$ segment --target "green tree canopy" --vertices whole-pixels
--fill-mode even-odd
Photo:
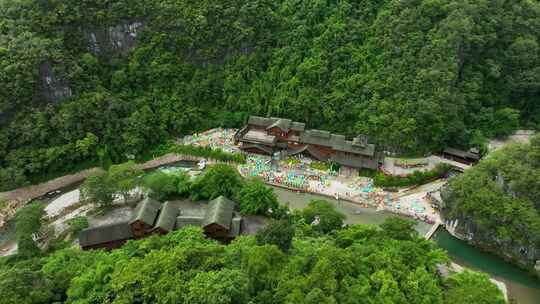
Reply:
[[[269,210],[276,211],[279,205],[276,196],[273,192],[272,188],[265,186],[263,182],[255,178],[247,181],[240,191],[236,194],[236,200],[239,205],[240,212],[245,214],[264,215],[270,214]]]
[[[229,198],[234,198],[237,193],[242,189],[244,183],[240,175],[235,168],[224,164],[218,164],[209,167],[202,176],[198,177],[193,183],[192,186],[191,195],[194,200],[207,199],[213,199],[222,195]]]
[[[265,245],[263,244],[275,245],[279,248],[284,252],[287,252],[290,248],[292,244],[292,240],[294,236],[295,229],[293,224],[286,220],[282,220],[276,221],[274,220],[269,222],[267,226],[257,232],[256,236],[256,240],[258,245]]]
[[[455,274],[444,281],[448,288],[445,294],[445,303],[465,304],[468,303],[491,304],[504,304],[506,302],[502,293],[493,283],[491,283],[487,275],[475,272],[467,271],[468,270]]]
[[[41,228],[43,223],[43,218],[45,215],[44,204],[40,202],[34,202],[18,210],[15,219],[15,225],[18,248],[18,255],[24,258],[29,258],[39,254],[40,250],[33,238],[34,234],[38,232]]]
[[[166,173],[161,171],[157,171],[150,174],[144,178],[144,186],[149,189],[149,195],[154,198],[158,200],[165,200],[172,195],[188,195],[190,188],[190,178],[187,173],[183,172]]]
[[[314,229],[315,230],[323,233],[327,233],[342,227],[345,215],[335,210],[335,207],[330,203],[326,201],[322,200],[311,200],[306,208],[302,210],[302,215],[306,223],[313,225]]]

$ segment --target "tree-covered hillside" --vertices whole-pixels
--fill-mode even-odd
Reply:
[[[509,146],[500,151],[495,152],[472,169],[468,170],[464,175],[453,179],[444,193],[445,206],[443,213],[447,220],[458,220],[457,232],[469,238],[476,245],[509,259],[530,270],[534,268],[535,264],[540,258],[540,136],[535,136],[529,145],[517,145]]]
[[[364,0],[356,1],[268,0],[146,1],[0,0],[0,188],[12,188],[44,175],[56,173],[95,163],[100,159],[118,162],[131,155],[138,156],[166,138],[215,126],[239,126],[248,114],[280,116],[307,122],[309,127],[322,128],[347,134],[366,133],[382,147],[400,152],[419,153],[440,149],[446,145],[466,146],[479,144],[487,137],[506,134],[520,124],[535,127],[540,121],[539,93],[540,83],[540,6],[536,1],[474,0]]]
[[[217,304],[268,303],[378,303],[409,304],[478,303],[505,304],[502,294],[486,275],[464,272],[442,280],[437,274],[436,265],[448,261],[447,256],[432,243],[415,236],[410,224],[407,230],[400,224],[387,226],[384,231],[368,226],[355,226],[340,231],[335,235],[301,236],[296,238],[286,253],[270,243],[259,243],[253,236],[241,237],[228,246],[206,239],[199,228],[187,228],[162,236],[155,235],[147,239],[130,242],[120,249],[111,252],[97,251],[82,251],[72,248],[63,249],[46,256],[23,260],[0,258],[0,303],[184,303]],[[400,228],[395,232],[392,227]]]

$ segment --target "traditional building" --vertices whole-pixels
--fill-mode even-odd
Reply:
[[[204,218],[202,221],[202,226],[206,235],[214,239],[225,241],[235,238],[240,233],[241,218],[237,216],[234,211],[235,207],[235,203],[223,196],[221,196],[209,202]]]
[[[132,230],[129,224],[124,222],[109,225],[89,228],[82,230],[79,235],[79,244],[83,250],[96,249],[105,249],[109,250],[121,247],[128,240],[134,237]]]
[[[315,130],[305,130],[305,124],[286,119],[276,118],[267,118],[251,116],[248,121],[247,125],[235,134],[235,139],[242,150],[247,152],[271,155],[276,152],[280,152],[282,156],[289,156],[299,154],[305,154],[319,161],[331,161],[341,165],[358,169],[363,168],[377,169],[381,159],[380,154],[376,153],[374,144],[369,144],[366,136],[359,136],[350,141],[346,140],[345,136],[341,135],[333,134],[327,131]]]
[[[268,118],[251,116],[246,126],[238,131],[235,135],[236,142],[240,144],[241,149],[248,152],[271,155],[274,152],[281,149],[286,149],[297,144],[302,133],[305,127],[305,123],[294,122],[289,119],[275,118]]]
[[[132,229],[135,238],[140,238],[150,234],[153,232],[155,222],[162,205],[161,203],[148,197],[146,197],[138,204],[129,223]]]
[[[179,212],[180,212],[179,208],[175,203],[170,201],[166,201],[162,206],[152,231],[162,234],[166,234],[171,231],[175,229],[176,218]]]
[[[465,151],[453,148],[446,148],[443,152],[443,157],[458,162],[463,163],[468,165],[475,164],[481,159],[481,156],[478,150],[478,149],[473,148],[468,151]]]
[[[193,214],[181,214],[182,211],[177,203],[168,201],[163,203],[147,198],[139,203],[133,213],[132,219],[128,222],[116,223],[111,225],[89,228],[82,231],[79,236],[79,242],[83,250],[104,248],[111,249],[120,247],[129,239],[138,239],[154,233],[163,234],[189,226],[202,227],[206,236],[227,243],[233,239],[241,233],[243,219],[235,211],[235,202],[221,196],[207,203],[203,213]]]

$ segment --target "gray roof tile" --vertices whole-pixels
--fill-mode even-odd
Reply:
[[[155,225],[155,228],[160,228],[168,232],[173,230],[175,227],[176,218],[179,212],[179,208],[174,202],[166,201],[163,205],[160,212]]]
[[[133,234],[130,225],[126,222],[121,222],[108,225],[102,226],[93,227],[82,230],[79,234],[79,244],[83,247],[90,246],[107,243],[109,242],[125,240],[133,238]]]
[[[162,204],[159,202],[148,197],[146,197],[138,204],[129,223],[130,224],[140,220],[146,224],[153,226],[155,222],[157,216]]]
[[[211,224],[217,224],[229,230],[231,223],[235,206],[235,203],[223,196],[221,196],[209,202],[205,216],[202,225],[207,226]]]

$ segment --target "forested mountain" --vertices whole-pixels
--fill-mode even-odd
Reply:
[[[215,126],[239,126],[248,114],[280,116],[307,122],[308,126],[349,134],[366,133],[381,147],[403,153],[420,153],[442,149],[446,145],[468,146],[480,144],[486,137],[504,135],[519,125],[535,128],[540,121],[539,91],[540,85],[540,6],[537,1],[521,0],[345,0],[341,1],[283,0],[215,0],[197,1],[175,0],[92,1],[56,0],[0,0],[0,188],[12,188],[36,177],[95,163],[99,157],[117,162],[131,155],[138,156],[166,138]]]
[[[495,152],[472,169],[468,170],[463,176],[457,177],[450,182],[448,189],[443,192],[445,204],[443,214],[446,219],[453,221],[458,220],[456,232],[469,239],[473,244],[503,257],[532,271],[536,266],[536,272],[540,276],[540,136],[536,135],[529,145],[514,145]]]

